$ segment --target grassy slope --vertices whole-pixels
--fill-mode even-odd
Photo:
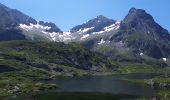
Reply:
[[[80,69],[102,71],[100,70],[109,68],[111,69],[115,67],[108,59],[100,54],[92,52],[75,43],[66,44],[62,43],[46,42],[42,42],[22,41],[11,41],[9,42],[1,42],[0,45],[0,58],[1,56],[0,63],[2,65],[7,65],[15,68],[21,70],[26,68],[26,69],[34,67],[35,68],[41,69],[47,71],[60,71],[60,72],[64,70],[64,68],[69,67]]]
[[[0,96],[6,96],[19,93],[26,93],[32,91],[36,91],[46,89],[53,88],[57,87],[52,84],[43,84],[39,82],[39,80],[50,79],[55,77],[56,76],[73,76],[86,75],[89,73],[98,71],[99,72],[111,71],[111,70],[115,69],[115,65],[106,58],[103,56],[97,53],[92,52],[75,43],[66,44],[62,43],[47,42],[21,41],[9,41],[5,42],[0,42],[0,69],[5,68],[3,67],[15,68],[15,70],[10,72],[8,72],[0,73]]]
[[[134,63],[121,63],[119,66],[119,67],[116,72],[117,73],[127,74],[134,73],[170,73],[170,67],[166,67],[152,66],[144,64]]]

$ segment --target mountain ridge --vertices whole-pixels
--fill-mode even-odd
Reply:
[[[72,42],[77,42],[90,49],[104,54],[105,55],[113,56],[113,60],[121,60],[116,57],[117,56],[120,58],[126,54],[127,58],[132,58],[133,60],[138,58],[143,59],[148,59],[148,57],[159,59],[165,59],[170,58],[170,35],[168,31],[155,22],[154,18],[144,10],[142,9],[131,8],[128,13],[122,21],[117,21],[106,17],[102,15],[97,16],[97,17],[92,19],[87,22],[80,25],[75,26],[68,32],[64,32],[59,29],[54,23],[41,21],[37,21],[30,17],[17,10],[11,9],[1,4],[0,7],[1,12],[0,15],[2,16],[0,19],[0,26],[4,26],[0,28],[0,36],[1,34],[0,41],[7,40],[31,40],[48,41],[63,42],[67,43]],[[123,57],[123,61],[128,60]]]
[[[50,22],[46,22],[40,21],[40,23],[31,17],[15,9],[11,9],[6,6],[2,4],[0,4],[0,17],[1,15],[0,22],[1,30],[4,30],[0,33],[5,37],[1,37],[3,41],[4,40],[9,40],[13,38],[11,37],[13,36],[9,35],[9,36],[5,33],[9,33],[11,28],[11,32],[12,34],[13,30],[15,30],[16,38],[14,38],[12,39],[16,39],[20,39],[21,36],[23,40],[24,39],[30,39],[34,40],[34,38],[35,38],[43,37],[49,39],[52,37],[50,36],[45,36],[42,31],[37,31],[37,33],[39,33],[37,37],[36,35],[38,34],[31,34],[31,35],[27,33],[33,33],[34,31],[35,30],[28,32],[24,32],[26,31],[24,30],[29,31],[23,28],[19,27],[20,25],[24,25],[28,27],[32,25],[36,26],[35,25],[39,24],[39,26],[41,25],[41,27],[38,27],[39,29],[42,28],[47,27],[47,26],[51,28],[47,30],[47,29],[43,31],[50,33],[55,32],[62,33],[62,32],[55,24]],[[18,31],[23,31],[21,32],[16,32]],[[17,36],[18,36],[20,37],[17,38]],[[23,35],[25,37],[22,37]],[[36,28],[35,26],[34,28]],[[6,34],[3,34],[4,33]]]
[[[149,49],[153,47],[154,49],[149,52],[147,52],[148,54],[149,55],[155,58],[160,58],[169,57],[164,55],[169,55],[170,48],[167,46],[170,45],[170,36],[169,32],[154,21],[153,17],[144,11],[144,10],[132,8],[129,12],[127,16],[125,18],[121,23],[120,28],[120,30],[117,35],[112,38],[114,40],[119,41],[119,39],[127,43],[128,46],[133,46],[131,47],[141,49],[137,51],[140,52],[145,50],[149,48]],[[162,48],[163,50],[163,51],[161,50]],[[158,52],[153,52],[156,51]]]
[[[97,35],[94,39],[88,40],[82,43],[85,46],[92,50],[97,51],[106,55],[119,62],[131,62],[136,63],[134,62],[142,63],[146,63],[153,58],[156,60],[164,61],[168,63],[168,59],[170,58],[170,35],[168,31],[160,26],[160,25],[156,23],[152,16],[145,11],[146,10],[132,8],[124,19],[120,22],[120,26],[118,30],[115,32],[111,31],[110,35],[106,32],[102,33],[108,36],[111,36],[110,38],[106,38],[102,36],[97,39],[96,40]],[[101,41],[98,40],[102,39],[101,40]]]

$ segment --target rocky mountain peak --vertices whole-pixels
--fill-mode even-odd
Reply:
[[[123,30],[128,30],[126,29],[133,31],[137,31],[134,33],[140,33],[156,38],[165,38],[169,40],[170,40],[169,33],[166,29],[162,28],[159,24],[156,23],[152,16],[145,11],[146,10],[140,9],[131,8],[129,11],[129,12],[122,22],[121,21],[120,29]]]
[[[122,22],[122,24],[121,28],[127,28],[125,29],[130,28],[138,28],[136,27],[147,25],[148,27],[152,27],[156,25],[156,23],[151,15],[146,12],[146,11],[142,9],[138,9],[132,8],[129,10],[129,12]]]
[[[170,54],[170,47],[169,49],[170,41],[170,35],[168,31],[160,26],[160,25],[156,23],[152,16],[145,11],[146,10],[132,8],[132,9],[129,10],[129,12],[122,22],[121,21],[119,32],[115,35],[113,35],[112,40],[117,41],[122,41],[127,44],[127,47],[130,47],[134,49],[134,51],[139,52],[143,51],[144,52],[149,56],[156,58],[161,58],[168,57]]]
[[[52,40],[54,39],[54,35],[57,34],[62,33],[62,31],[53,23],[49,22],[37,21],[31,17],[15,9],[13,9],[9,8],[2,4],[0,4],[0,32],[1,36],[0,40],[5,40],[22,39],[29,39],[33,40],[37,39],[42,40]]]
[[[89,29],[90,28],[91,29],[90,32],[97,32],[101,31],[104,27],[109,26],[115,23],[116,21],[105,17],[102,15],[97,16],[96,18],[92,19],[85,23],[81,25],[79,25],[71,29],[72,34],[73,33],[76,32],[80,30],[83,30],[88,28]]]
[[[98,23],[101,22],[108,21],[112,20],[102,15],[100,15],[98,16],[92,20],[90,21],[97,21]]]
[[[146,11],[142,9],[131,8],[129,11],[129,13],[134,13],[138,12],[142,13],[146,13]]]

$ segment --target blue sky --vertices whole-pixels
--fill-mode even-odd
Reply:
[[[154,17],[155,21],[170,31],[170,8],[169,3],[170,5],[170,0],[1,0],[0,3],[1,3],[11,8],[17,9],[34,18],[37,20],[40,20],[53,22],[60,28],[64,31],[68,31],[71,28],[75,26],[83,23],[90,19],[91,19],[99,15],[103,15],[109,18],[117,20],[121,20],[125,17],[128,12],[130,8],[134,7],[137,8],[144,9]]]

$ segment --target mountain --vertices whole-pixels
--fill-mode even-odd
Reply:
[[[73,41],[75,41],[79,42],[83,44],[87,47],[90,48],[95,46],[98,45],[105,43],[110,43],[110,39],[114,32],[115,33],[116,33],[120,26],[120,22],[118,21],[107,18],[101,15],[97,16],[96,18],[92,19],[85,23],[81,25],[75,26],[75,27],[70,30],[72,31],[70,31],[73,37],[74,37]]]
[[[97,17],[93,19],[88,21],[88,22],[81,25],[76,26],[73,28],[71,30],[72,33],[80,31],[78,32],[85,32],[85,31],[89,33],[95,32],[99,32],[103,30],[104,27],[109,26],[115,23],[117,21],[110,19],[109,19],[101,15],[97,16]]]
[[[155,22],[153,17],[145,11],[141,9],[132,8],[127,15],[121,22],[111,19],[107,18],[104,16],[100,15],[80,25],[74,27],[67,32],[62,32],[54,23],[41,21],[37,21],[31,17],[28,16],[17,10],[9,8],[1,4],[0,5],[0,41],[9,40],[35,40],[48,41],[63,42],[67,43],[72,42],[77,42],[81,44],[87,48],[100,53],[104,54],[104,55],[112,58],[112,60],[120,62],[136,62],[143,63],[157,62],[161,61],[168,62],[170,57],[170,36],[168,31],[160,26],[159,24]]]
[[[38,39],[44,38],[42,39],[52,40],[53,38],[53,34],[62,34],[62,31],[53,23],[51,23],[40,21],[39,22],[32,18],[28,16],[17,10],[13,9],[11,9],[1,4],[0,5],[0,36],[1,34],[0,40],[20,40],[29,39],[33,40]]]
[[[139,9],[131,8],[127,16],[125,18],[121,23],[120,27],[119,32],[112,37],[111,40],[112,41],[120,42],[121,41],[126,44],[126,46],[133,48],[135,52],[139,54],[139,53],[143,52],[142,53],[151,57],[159,59],[162,58],[168,58],[170,55],[170,35],[168,31],[155,22],[152,16],[147,13],[144,10],[140,9]]]
[[[59,42],[67,42],[65,43],[72,42],[80,42],[90,38],[93,39],[97,37],[95,36],[99,36],[99,34],[101,34],[100,36],[103,34],[101,33],[109,32],[114,30],[115,32],[119,27],[120,23],[119,22],[105,17],[101,15],[97,16],[96,18],[92,19],[85,23],[84,24],[73,27],[70,31],[66,32],[63,32],[63,34],[55,34],[53,35],[54,39],[52,40]],[[100,40],[102,39],[98,40],[98,42],[102,41]],[[108,37],[106,38],[110,37],[105,34]]]
[[[101,33],[103,34],[102,36],[98,34],[92,38],[88,37],[85,41],[81,41],[82,44],[86,47],[91,49],[92,50],[102,53],[107,56],[111,57],[114,60],[120,62],[127,62],[138,63],[153,64],[161,65],[164,60],[167,64],[170,57],[170,35],[168,31],[155,22],[152,16],[145,11],[146,10],[132,8],[127,15],[120,23],[116,29],[112,30],[109,32],[105,32]],[[159,64],[156,62],[162,62]]]
[[[154,18],[144,10],[132,8],[127,15],[122,21],[113,20],[100,15],[90,20],[83,24],[73,27],[69,32],[62,32],[54,23],[41,21],[37,21],[31,17],[28,16],[17,10],[8,8],[0,3],[0,98],[9,96],[12,97],[16,96],[22,93],[29,93],[56,88],[57,86],[53,84],[48,84],[49,80],[58,78],[60,76],[76,76],[103,75],[135,73],[159,73],[166,74],[169,72],[170,60],[170,35],[168,31],[155,22]],[[169,75],[165,75],[167,79]]]
[[[0,17],[1,15],[0,22],[1,22],[0,25],[2,27],[10,27],[11,25],[11,27],[21,23],[23,24],[27,24],[31,23],[36,24],[36,20],[35,20],[32,18],[22,13],[17,10],[13,9],[11,9],[1,4],[0,5]]]

